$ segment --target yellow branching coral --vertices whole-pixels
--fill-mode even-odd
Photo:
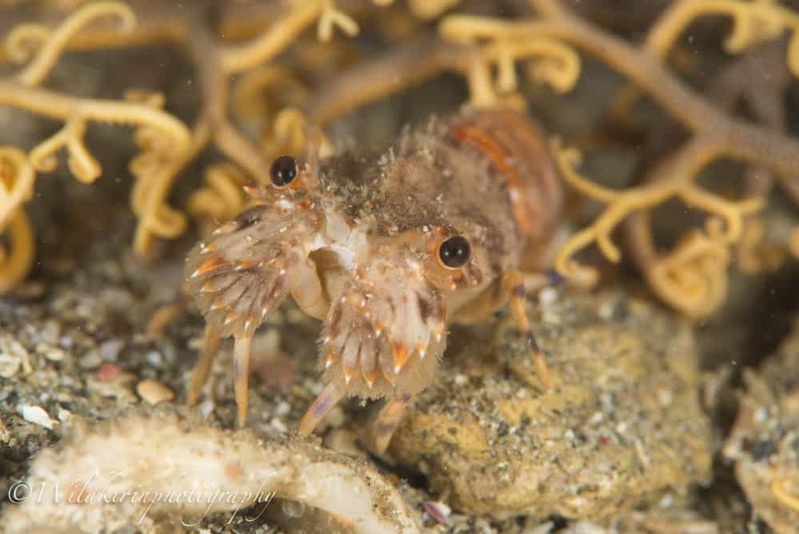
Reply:
[[[788,250],[774,243],[765,243],[763,240],[766,228],[762,217],[749,217],[747,220],[736,250],[735,259],[738,269],[747,274],[753,274],[774,271],[783,264],[786,256],[790,249],[790,240]]]
[[[526,36],[520,38],[506,37],[503,32],[503,24],[479,17],[453,15],[446,18],[440,25],[440,33],[445,39],[462,44],[479,44],[477,57],[469,64],[467,74],[470,91],[470,102],[476,106],[491,106],[500,103],[499,94],[510,94],[517,90],[516,63],[526,59],[536,58],[529,69],[532,78],[537,82],[546,83],[558,92],[563,93],[573,88],[579,76],[580,70],[580,60],[578,54],[570,47],[548,37]],[[497,73],[496,82],[491,79],[491,65],[496,65]]]
[[[785,32],[792,33],[785,59],[788,69],[795,76],[799,76],[799,15],[783,6],[776,0],[679,0],[672,3],[649,31],[641,49],[663,61],[676,41],[693,20],[710,15],[727,15],[733,23],[732,30],[723,43],[726,51],[732,54],[738,54],[752,49],[766,41],[773,40]],[[616,103],[618,116],[626,116],[639,95],[633,86],[628,86],[619,92]]]
[[[593,224],[576,235],[560,250],[555,267],[565,274],[570,271],[569,259],[580,249],[594,241],[609,261],[619,262],[621,255],[617,247],[611,243],[610,234],[617,224],[630,213],[663,203],[672,198],[678,198],[690,206],[707,212],[725,222],[724,231],[718,235],[727,244],[737,241],[742,233],[743,217],[761,208],[763,204],[762,199],[750,199],[738,202],[732,202],[700,189],[690,181],[713,156],[713,149],[697,143],[684,153],[688,155],[680,161],[679,173],[647,184],[617,192],[590,182],[575,171],[573,166],[579,163],[579,155],[574,149],[562,148],[556,143],[552,146],[556,162],[563,177],[572,186],[583,194],[609,206]],[[665,174],[674,171],[670,168],[660,171]]]
[[[79,9],[54,30],[50,31],[35,25],[26,25],[13,30],[6,43],[9,56],[19,61],[28,61],[28,65],[10,79],[0,79],[0,104],[22,109],[44,116],[63,121],[64,125],[58,132],[35,147],[27,158],[27,165],[38,172],[53,172],[57,164],[57,152],[67,150],[69,170],[75,178],[85,183],[91,183],[101,175],[101,167],[84,144],[84,136],[88,122],[122,123],[150,129],[154,137],[159,137],[161,145],[179,152],[188,142],[188,131],[180,122],[169,115],[146,105],[67,96],[41,88],[42,84],[73,36],[98,18],[111,17],[121,23],[123,31],[132,28],[135,18],[130,8],[120,2],[96,2]],[[21,261],[22,255],[32,256],[33,239],[29,226],[20,211],[21,203],[16,203],[0,206],[0,219],[13,218],[16,222],[11,228],[12,254],[0,260],[0,291],[9,289],[25,274],[30,264],[30,258],[25,262]],[[162,228],[147,224],[153,214],[165,209],[164,194],[140,213],[140,223],[148,232],[153,231],[160,235],[170,234]]]
[[[792,231],[791,236],[789,240],[789,249],[792,255],[797,259],[799,259],[799,226]]]
[[[55,29],[36,23],[21,23],[9,30],[1,56],[24,66],[14,75],[0,81],[0,104],[61,121],[64,127],[22,157],[20,153],[3,151],[5,167],[19,170],[5,172],[0,203],[0,236],[5,236],[5,247],[0,255],[0,292],[9,290],[24,276],[32,261],[33,245],[32,231],[22,211],[36,172],[51,172],[56,170],[59,152],[66,152],[69,171],[80,182],[91,183],[102,175],[102,168],[83,141],[88,125],[93,122],[133,125],[139,153],[130,161],[129,169],[135,180],[131,195],[131,208],[138,220],[133,250],[146,255],[155,238],[175,238],[187,228],[186,216],[166,203],[175,178],[212,142],[231,161],[210,167],[205,185],[189,203],[190,212],[207,217],[228,217],[240,207],[244,197],[236,199],[232,189],[251,179],[264,184],[268,167],[266,155],[228,120],[228,78],[241,73],[247,81],[238,97],[247,99],[246,92],[274,83],[280,70],[271,70],[267,64],[309,27],[316,24],[319,38],[328,41],[337,29],[350,36],[359,31],[356,21],[336,7],[334,0],[295,0],[281,17],[267,16],[273,22],[260,34],[247,41],[224,42],[199,22],[193,10],[174,9],[169,5],[156,6],[162,16],[150,16],[140,29],[134,8],[122,1],[98,1],[79,6]],[[75,97],[41,87],[62,54],[76,41],[89,48],[128,43],[171,41],[186,49],[197,67],[203,99],[198,120],[190,129],[163,109],[164,95],[132,91],[119,101]],[[302,129],[305,122],[300,113],[278,113],[271,149],[299,150],[304,139]],[[263,72],[248,79],[246,74],[261,68]],[[391,3],[375,0],[376,6]],[[114,21],[116,28],[110,28],[107,21]]]
[[[321,41],[330,41],[333,36],[333,32],[335,28],[339,29],[345,34],[349,36],[357,35],[359,31],[358,25],[353,19],[343,12],[337,9],[334,5],[333,0],[320,0],[321,10],[318,22],[318,36]]]
[[[797,487],[797,474],[794,472],[793,477],[784,475],[774,478],[770,484],[770,488],[775,497],[785,506],[795,511],[799,512],[799,487]]]
[[[188,210],[195,218],[212,223],[229,219],[241,212],[245,205],[245,200],[241,190],[248,182],[246,175],[237,167],[229,163],[221,163],[207,167],[204,174],[204,185],[192,194],[187,205]]]
[[[785,31],[790,31],[792,36],[786,59],[787,64],[794,75],[799,75],[799,15],[781,5],[775,0],[680,0],[671,4],[648,34],[642,49],[659,57],[663,58],[679,36],[694,19],[708,15],[728,15],[733,23],[732,31],[725,41],[724,46],[729,53],[739,53],[754,46],[777,37]]]
[[[32,197],[35,172],[24,152],[15,148],[7,147],[0,147],[0,236],[6,234],[6,243],[0,242],[0,293],[9,290],[25,276],[33,260],[33,236],[29,221],[20,207]]]
[[[662,299],[691,317],[702,317],[714,311],[726,294],[726,274],[731,256],[729,246],[741,238],[744,217],[760,209],[763,204],[762,198],[733,202],[701,189],[692,182],[693,177],[716,154],[713,146],[695,142],[681,153],[681,157],[659,170],[659,175],[646,184],[621,191],[613,191],[593,183],[577,173],[574,168],[579,162],[579,154],[573,149],[561,148],[558,143],[553,143],[553,152],[561,174],[567,183],[586,196],[605,204],[606,208],[593,223],[570,238],[559,251],[555,263],[556,269],[566,276],[573,276],[580,268],[572,258],[577,251],[595,242],[608,261],[619,262],[621,253],[611,240],[611,233],[621,221],[633,213],[645,211],[672,198],[677,198],[689,206],[707,212],[710,217],[705,231],[694,230],[687,234],[670,254],[657,257],[649,244],[636,252],[644,264],[644,274],[653,289]],[[646,233],[637,240],[643,243],[651,243],[651,236]]]
[[[295,107],[305,105],[310,97],[310,90],[304,82],[298,78],[294,72],[286,66],[269,64],[257,67],[245,73],[235,85],[231,96],[233,111],[238,121],[245,123],[258,119],[267,118],[272,119],[284,105]]]

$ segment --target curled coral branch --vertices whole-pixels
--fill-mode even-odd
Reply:
[[[765,243],[763,239],[765,235],[765,224],[762,217],[749,217],[744,226],[735,254],[735,262],[738,269],[742,272],[749,274],[774,271],[782,265],[787,253],[786,248],[772,243]]]
[[[130,40],[143,39],[147,42],[165,39],[184,47],[197,65],[204,100],[199,120],[191,133],[181,122],[162,110],[163,95],[134,95],[126,102],[73,97],[39,87],[61,55],[93,22],[102,17],[113,17],[126,30],[136,31],[134,11],[123,2],[101,1],[81,6],[52,31],[42,25],[32,24],[17,26],[7,39],[7,56],[18,62],[31,61],[16,77],[0,80],[0,105],[9,106],[65,122],[62,129],[35,148],[31,155],[32,166],[39,171],[52,171],[57,163],[56,152],[66,148],[70,171],[80,181],[90,183],[100,176],[102,169],[84,144],[84,134],[91,121],[133,125],[136,129],[136,140],[141,152],[131,161],[130,168],[136,179],[131,195],[131,204],[138,221],[133,247],[138,254],[147,254],[154,237],[171,238],[183,233],[187,224],[184,215],[168,205],[166,200],[176,176],[211,142],[226,156],[259,182],[265,182],[267,165],[260,151],[228,119],[228,78],[270,60],[287,47],[306,29],[316,23],[322,38],[327,38],[336,27],[349,34],[355,34],[358,28],[353,19],[337,9],[333,0],[293,1],[290,11],[282,17],[272,17],[273,24],[257,37],[242,44],[223,44],[197,12],[158,6],[168,16],[162,27],[154,27],[147,14],[143,18],[149,29]],[[283,116],[288,125],[275,124],[275,132],[296,152],[303,139],[290,119]],[[81,41],[103,44],[108,42],[125,43],[127,38],[114,37],[106,28]],[[3,214],[10,220],[14,213]]]
[[[38,26],[24,26],[8,38],[9,55],[17,59],[25,59],[25,55],[31,56],[31,42],[39,46],[30,64],[12,80],[0,82],[0,105],[8,105],[64,121],[64,128],[32,150],[30,159],[33,167],[44,172],[52,171],[57,163],[56,152],[65,147],[69,155],[68,162],[71,173],[81,182],[90,183],[102,174],[100,166],[84,145],[83,137],[89,121],[129,124],[138,126],[138,140],[145,153],[132,165],[140,171],[137,181],[138,188],[134,187],[134,211],[140,219],[134,246],[138,253],[146,252],[154,234],[163,237],[175,237],[185,229],[185,218],[165,204],[165,198],[175,174],[181,169],[174,163],[190,150],[190,134],[181,122],[159,109],[164,98],[152,98],[131,102],[120,102],[71,97],[36,87],[42,82],[72,38],[91,22],[101,17],[114,16],[122,23],[123,29],[132,29],[135,23],[133,11],[123,2],[96,2],[82,7],[76,11],[48,35]]]
[[[286,104],[294,106],[305,104],[310,96],[309,88],[289,69],[283,66],[275,65],[266,65],[248,71],[235,86],[232,95],[232,103],[233,111],[238,119],[242,121],[250,120],[254,117],[263,118],[271,118],[280,107],[279,104]]]
[[[312,24],[316,21],[318,38],[323,41],[328,41],[332,38],[334,29],[338,26],[346,35],[353,36],[359,32],[358,24],[348,15],[336,8],[334,0],[293,1],[292,10],[260,36],[247,43],[223,46],[220,51],[220,62],[222,70],[228,74],[235,74],[249,69],[270,60],[284,49]],[[385,2],[375,2],[379,5],[389,5]]]
[[[244,209],[246,199],[242,189],[248,182],[247,176],[235,165],[228,163],[223,163],[210,166],[204,172],[204,186],[190,195],[187,207],[192,216],[209,224],[230,219]]]
[[[573,48],[553,39],[531,35],[524,38],[508,38],[504,36],[502,23],[480,17],[460,15],[453,15],[448,17],[440,24],[439,31],[442,37],[456,43],[469,45],[487,41],[478,48],[478,58],[470,63],[468,76],[472,105],[496,105],[497,99],[492,86],[503,93],[510,93],[517,90],[516,63],[525,59],[536,58],[530,65],[529,74],[534,81],[546,83],[558,93],[564,93],[572,90],[579,77],[581,66],[580,57]],[[493,63],[497,66],[497,80],[493,85],[490,81],[490,67]]]
[[[422,19],[432,20],[438,17],[447,10],[457,5],[461,0],[408,0],[408,6],[410,11],[416,16]]]
[[[799,512],[799,489],[797,485],[796,479],[788,476],[781,476],[773,479],[769,487],[773,494],[779,502],[794,511]]]
[[[319,39],[324,42],[330,41],[333,36],[334,29],[338,28],[346,35],[352,37],[359,33],[359,26],[354,20],[345,13],[336,8],[333,0],[319,0],[321,7],[321,11],[318,22],[317,30]]]
[[[6,53],[10,61],[17,64],[21,64],[31,60],[37,50],[39,50],[50,34],[50,30],[45,26],[41,24],[30,23],[28,24],[19,24],[13,28],[6,39],[4,52]]]
[[[0,233],[4,230],[15,212],[19,211],[20,207],[32,197],[35,176],[35,172],[27,156],[21,150],[10,147],[0,147]]]
[[[799,259],[799,227],[795,227],[792,231],[789,240],[789,249],[792,255],[797,259]]]
[[[63,128],[51,137],[38,145],[31,151],[30,158],[31,163],[36,170],[42,172],[53,172],[57,166],[57,152],[64,147],[68,153],[68,166],[73,176],[82,183],[92,183],[101,175],[101,167],[95,158],[89,153],[84,144],[83,139],[86,128],[86,121],[78,115],[74,115],[67,120]]]
[[[176,154],[168,154],[155,151],[144,152],[131,161],[130,171],[136,178],[131,195],[131,206],[134,213],[139,219],[134,240],[134,250],[139,254],[146,254],[150,249],[154,237],[175,238],[185,231],[187,222],[184,214],[172,208],[165,203],[165,199],[175,177],[190,159],[190,153],[187,149]]]
[[[692,21],[701,16],[722,14],[730,17],[733,22],[732,31],[724,42],[725,49],[730,53],[739,53],[768,40],[774,39],[788,28],[794,33],[794,40],[799,26],[799,16],[772,0],[680,0],[671,4],[649,32],[643,48],[659,58],[663,58],[679,36]]]
[[[66,121],[75,116],[80,116],[84,121],[102,122],[112,124],[124,124],[137,126],[146,125],[152,126],[177,148],[189,142],[189,133],[184,124],[168,113],[145,104],[107,100],[74,97],[39,88],[21,89],[19,85],[0,80],[0,104],[25,110],[57,120]]]
[[[17,211],[11,218],[7,225],[5,231],[0,231],[0,238],[5,233],[8,242],[6,248],[0,242],[0,294],[9,291],[25,278],[33,262],[34,256],[34,235],[27,217],[22,211]]]
[[[726,200],[715,194],[710,193],[691,183],[680,188],[677,192],[677,197],[690,207],[702,210],[719,218],[719,222],[724,222],[723,229],[719,231],[718,237],[724,244],[730,244],[739,240],[743,231],[745,216],[761,210],[765,203],[764,199],[760,197],[747,199],[736,202]]]
[[[717,233],[693,230],[686,233],[672,251],[652,262],[644,269],[644,276],[657,295],[667,303],[687,316],[693,318],[705,317],[716,310],[726,296],[727,288],[727,273],[731,256],[725,238]]]
[[[0,240],[0,293],[8,291],[23,279],[32,264],[34,255],[33,245],[34,240],[29,221],[20,207],[32,197],[35,173],[26,155],[20,150],[8,147],[0,147],[0,238],[4,235],[7,241],[5,247]]]
[[[727,15],[733,20],[733,30],[723,44],[727,52],[734,54],[754,48],[764,42],[774,39],[787,30],[793,33],[786,53],[785,60],[790,71],[795,77],[799,77],[799,15],[771,0],[680,0],[671,4],[651,28],[641,49],[661,61],[665,61],[666,56],[679,36],[694,19],[707,15]],[[633,105],[641,94],[634,86],[628,85],[620,90],[616,98],[614,116],[621,117],[629,116]]]
[[[139,161],[150,158],[151,164],[145,172],[149,178],[139,191],[147,191],[151,198],[148,204],[134,199],[135,212],[140,219],[135,248],[138,253],[144,253],[149,247],[152,233],[164,237],[174,237],[184,230],[185,224],[182,215],[163,204],[171,178],[167,174],[173,168],[168,165],[155,165],[152,161],[155,148],[168,159],[187,151],[189,140],[188,131],[181,122],[157,108],[159,100],[151,98],[147,101],[122,103],[71,97],[36,88],[21,89],[14,83],[0,83],[0,104],[6,104],[66,121],[64,128],[49,139],[37,146],[31,154],[31,163],[40,171],[52,171],[56,163],[55,152],[65,146],[69,154],[69,169],[78,180],[88,183],[96,179],[101,173],[101,168],[85,147],[83,140],[87,120],[115,123],[126,123],[138,125],[141,133],[139,140],[146,152]],[[87,20],[80,9],[74,16],[79,22]],[[96,14],[98,8],[94,7],[88,12]],[[56,30],[55,36],[63,36]]]
[[[262,140],[265,150],[270,157],[275,157],[281,154],[293,154],[297,155],[302,154],[307,146],[307,137],[306,133],[309,126],[308,120],[303,112],[296,108],[288,107],[279,112],[274,121],[271,135],[267,136]]]
[[[28,67],[23,70],[17,75],[16,79],[21,85],[29,87],[39,85],[45,78],[57,61],[71,38],[91,22],[101,17],[114,16],[121,20],[121,31],[129,31],[135,24],[135,14],[125,3],[113,1],[103,1],[86,5],[78,10],[49,35],[45,37],[39,27],[24,26],[16,35],[12,33],[7,43],[9,49],[9,55],[16,58],[22,58],[28,52],[20,47],[25,43],[28,47],[32,41],[41,43],[38,51]]]
[[[579,154],[573,149],[562,149],[558,142],[553,143],[553,153],[558,167],[565,181],[581,193],[608,206],[592,224],[572,236],[559,250],[555,262],[555,267],[562,275],[571,276],[581,268],[572,258],[578,251],[595,242],[604,256],[611,262],[618,262],[622,254],[612,241],[611,234],[618,224],[633,213],[649,210],[671,198],[678,198],[690,206],[706,212],[720,222],[713,224],[714,231],[704,234],[693,232],[668,256],[656,260],[653,253],[646,257],[643,267],[655,289],[665,300],[696,315],[714,308],[727,286],[704,286],[705,291],[717,297],[710,306],[710,299],[697,297],[702,280],[712,284],[714,279],[708,275],[712,270],[714,277],[729,264],[729,252],[726,248],[741,237],[744,217],[762,208],[763,200],[758,198],[732,202],[697,187],[692,180],[701,169],[720,154],[718,147],[710,140],[696,139],[688,144],[665,165],[656,170],[648,183],[621,191],[614,191],[593,183],[576,172],[574,166],[579,163]],[[706,303],[709,307],[699,311],[698,306]],[[674,291],[674,285],[683,287],[680,291]],[[723,255],[719,253],[719,246],[725,251]]]
[[[280,52],[318,18],[321,12],[321,5],[319,0],[315,0],[307,2],[295,2],[290,13],[284,16],[267,31],[251,41],[243,44],[226,45],[220,49],[220,63],[223,71],[229,74],[238,73],[265,62],[272,58]]]

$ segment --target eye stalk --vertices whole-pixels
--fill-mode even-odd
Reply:
[[[465,265],[471,257],[471,247],[468,239],[461,235],[455,235],[444,240],[439,244],[437,256],[440,263],[445,267],[451,269],[456,269]]]
[[[286,155],[282,155],[274,160],[270,168],[270,178],[273,184],[277,187],[284,187],[290,184],[298,175],[298,163],[293,157]]]

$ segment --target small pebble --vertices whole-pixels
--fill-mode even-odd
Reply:
[[[33,405],[19,405],[17,408],[17,412],[27,421],[38,425],[50,430],[57,424],[57,421],[53,420],[45,410],[39,406]]]
[[[568,530],[569,534],[609,534],[607,529],[595,524],[585,521],[579,521],[569,525]]]
[[[276,418],[272,418],[269,422],[269,425],[276,430],[281,433],[287,432],[288,428],[284,422],[280,419]]]
[[[284,417],[290,413],[291,407],[289,403],[285,401],[281,401],[275,408],[274,412],[276,416],[280,417]]]
[[[287,500],[283,500],[281,503],[281,508],[284,514],[292,518],[298,518],[305,514],[306,508],[305,504],[297,501]]]
[[[163,361],[163,357],[160,352],[155,350],[147,351],[146,358],[147,362],[151,365],[157,368],[162,367]]]
[[[136,390],[139,396],[145,401],[152,405],[155,405],[161,402],[173,400],[174,396],[174,392],[161,382],[153,379],[147,379],[137,383]]]
[[[103,363],[95,374],[96,378],[101,382],[107,383],[114,381],[118,377],[120,372],[120,368],[116,365],[107,363]]]
[[[61,327],[58,321],[53,319],[45,321],[38,333],[38,340],[44,344],[53,345],[57,344],[61,333]]]
[[[21,368],[26,373],[32,372],[32,368],[29,354],[25,347],[13,338],[0,337],[0,377],[6,378],[10,378],[16,375]]]
[[[554,523],[550,522],[546,522],[538,525],[526,528],[524,532],[527,534],[550,534],[554,527]]]
[[[562,320],[560,315],[552,312],[544,311],[541,316],[542,321],[548,324],[554,325],[558,325],[562,324]]]
[[[116,361],[121,351],[125,344],[123,340],[116,339],[114,340],[109,340],[102,343],[99,347],[98,351],[101,358],[105,361]]]
[[[441,502],[435,501],[425,501],[423,504],[425,511],[437,522],[441,524],[446,524],[451,512],[451,508],[447,505]]]
[[[213,412],[215,407],[214,403],[212,399],[207,399],[201,402],[200,402],[198,407],[201,414],[206,419],[210,417]]]
[[[54,362],[59,362],[63,361],[66,355],[65,351],[57,347],[52,346],[47,344],[40,344],[36,346],[36,352],[43,355],[47,360]]]
[[[538,295],[539,303],[545,306],[550,305],[556,302],[558,297],[558,290],[552,287],[548,287],[541,290]]]
[[[72,337],[68,335],[64,335],[59,338],[58,344],[63,348],[68,349],[73,347],[74,343],[74,341]]]
[[[98,368],[103,362],[97,350],[91,350],[79,359],[78,364],[79,367],[84,370],[90,370]]]
[[[17,374],[22,365],[22,360],[19,358],[9,354],[0,353],[0,377],[5,378],[12,378]]]
[[[599,307],[598,312],[599,317],[603,319],[608,320],[613,316],[616,306],[616,301],[610,301],[604,303]]]
[[[596,412],[589,418],[588,423],[590,425],[596,425],[600,424],[603,420],[604,416],[602,412]]]
[[[58,411],[57,416],[58,420],[62,423],[64,423],[68,421],[72,415],[72,414],[73,413],[68,410],[61,408]]]
[[[758,423],[761,423],[765,422],[768,418],[768,413],[767,409],[763,408],[760,408],[755,411],[754,416],[754,421]]]
[[[133,304],[133,297],[129,291],[118,288],[106,288],[101,293],[100,298],[105,305],[111,310],[116,311],[122,311],[129,310]]]

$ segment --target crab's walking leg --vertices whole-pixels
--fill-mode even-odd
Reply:
[[[398,398],[392,399],[383,407],[373,423],[372,431],[373,445],[375,452],[382,453],[386,450],[397,427],[402,420],[411,400],[411,396],[406,394]]]
[[[310,434],[324,417],[343,397],[344,393],[340,391],[331,383],[325,386],[325,387],[303,416],[298,426],[299,433],[306,435]]]
[[[530,350],[535,368],[544,389],[548,389],[550,385],[550,380],[549,373],[546,361],[540,349],[530,326],[526,311],[526,292],[523,275],[518,271],[514,271],[508,275],[506,280],[509,291],[509,303],[512,315],[521,333],[525,338],[529,350]]]
[[[237,423],[239,427],[244,427],[246,418],[248,401],[248,383],[250,354],[253,334],[247,334],[234,337],[234,389],[237,408]]]
[[[219,330],[211,324],[207,324],[204,331],[200,360],[197,363],[192,371],[191,380],[187,396],[188,404],[195,405],[201,391],[209,376],[212,364],[221,340]]]

